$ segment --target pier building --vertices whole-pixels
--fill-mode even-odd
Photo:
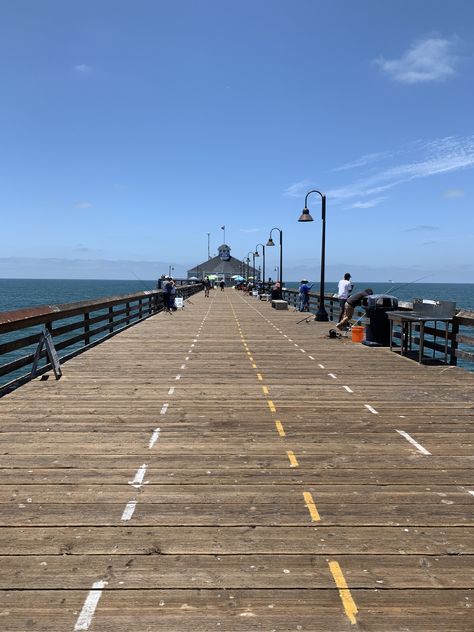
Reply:
[[[232,283],[232,277],[238,275],[246,278],[248,277],[257,278],[258,272],[252,265],[248,265],[246,261],[237,259],[230,254],[231,248],[226,244],[222,244],[218,249],[218,255],[188,270],[187,274],[188,278],[194,277],[201,279],[210,275],[215,275],[219,280],[223,280],[228,284]]]

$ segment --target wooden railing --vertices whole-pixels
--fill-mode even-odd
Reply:
[[[62,362],[164,309],[163,290],[152,290],[126,295],[116,296],[60,305],[48,305],[0,313],[0,396],[32,378],[31,368],[44,327],[50,332],[56,350]],[[202,289],[202,284],[178,286],[177,295],[185,299]],[[40,355],[44,365],[37,370],[36,374],[41,374],[51,369],[49,362],[44,363],[47,357],[45,350]]]
[[[460,359],[461,365],[474,371],[474,312],[466,310],[459,309],[454,317],[452,325],[448,333],[448,352],[450,364],[457,365]],[[424,348],[432,351],[435,358],[437,353],[444,355],[445,351],[445,327],[438,324],[434,327],[425,327],[425,333]],[[325,305],[330,321],[338,321],[340,312],[339,299],[331,295],[325,295]],[[282,295],[283,299],[287,301],[290,307],[298,308],[298,290],[284,289]],[[309,311],[316,314],[319,304],[319,294],[310,292]],[[420,341],[419,336],[419,327],[413,325],[412,332],[411,345],[418,345]],[[398,304],[400,310],[411,310],[414,306],[409,302],[402,302]],[[355,313],[355,318],[361,317],[361,324],[366,322],[364,310],[358,309]],[[394,332],[394,339],[401,340],[400,332]]]

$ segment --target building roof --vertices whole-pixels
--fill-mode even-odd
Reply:
[[[235,275],[239,275],[246,276],[245,271],[246,273],[247,266],[242,263],[242,261],[231,256],[229,260],[224,261],[218,256],[217,256],[201,263],[187,271],[188,276],[196,276],[200,279],[208,274],[224,275],[228,277]],[[255,277],[257,271],[250,265],[250,275]]]

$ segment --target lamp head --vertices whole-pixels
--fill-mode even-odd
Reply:
[[[257,250],[256,250],[254,254],[255,257],[259,257],[260,256]]]
[[[308,208],[305,207],[303,210],[301,215],[298,220],[300,222],[308,222],[313,221],[313,219],[310,213]]]
[[[273,246],[275,245],[272,238],[270,237],[267,242],[266,246],[269,247]]]

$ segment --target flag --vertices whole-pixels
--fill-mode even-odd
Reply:
[[[225,225],[221,227],[221,230],[225,230]]]

